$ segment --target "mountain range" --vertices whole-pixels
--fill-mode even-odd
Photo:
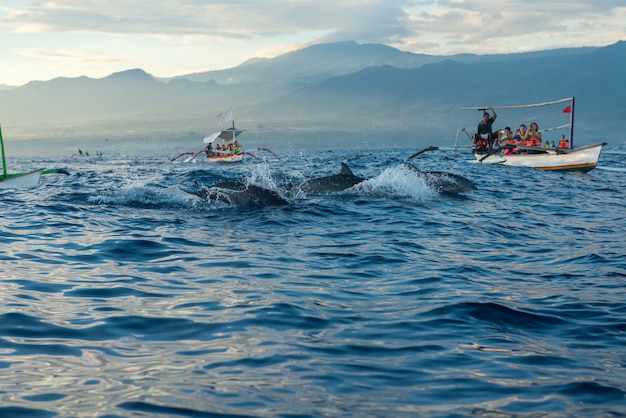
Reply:
[[[92,137],[161,138],[200,137],[218,129],[214,116],[233,105],[237,127],[245,129],[255,140],[280,143],[286,139],[307,148],[313,139],[323,146],[338,146],[344,138],[347,145],[376,142],[383,146],[426,144],[438,145],[442,138],[449,142],[462,126],[473,132],[481,113],[460,109],[465,106],[496,106],[499,119],[495,125],[512,125],[537,119],[541,127],[557,126],[564,121],[560,109],[544,113],[536,108],[530,113],[511,110],[497,110],[497,106],[544,102],[572,96],[576,96],[576,125],[578,142],[610,141],[614,131],[621,131],[621,123],[626,113],[626,40],[608,46],[560,49],[526,53],[482,55],[467,54],[443,56],[407,53],[384,45],[347,42],[316,45],[269,59],[251,59],[234,68],[163,79],[157,78],[140,69],[119,72],[100,79],[82,77],[30,82],[20,87],[0,89],[0,118],[6,137],[47,139]]]

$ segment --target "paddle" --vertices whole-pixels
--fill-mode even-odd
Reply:
[[[439,148],[435,146],[432,146],[425,148],[415,153],[406,159],[409,160],[410,160],[425,152],[433,150],[438,150]]]
[[[478,160],[479,164],[481,162],[491,155],[496,155],[501,151],[504,149],[516,148],[518,145],[507,144],[497,148],[494,150],[486,154]]]
[[[488,153],[486,154],[477,161],[480,163],[484,161],[482,160],[484,160],[490,156],[493,155],[495,155],[495,153]]]

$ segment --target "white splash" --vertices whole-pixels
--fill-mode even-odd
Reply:
[[[416,175],[403,165],[399,165],[385,169],[377,176],[367,180],[356,186],[358,189],[367,194],[395,199],[405,199],[419,204],[434,198],[439,194],[433,189],[428,187],[422,177]]]

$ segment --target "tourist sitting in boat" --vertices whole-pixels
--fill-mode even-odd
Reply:
[[[528,135],[527,128],[525,124],[521,124],[514,136],[515,144],[525,146],[527,145]],[[513,149],[513,153],[518,154],[523,153],[526,151],[525,150],[517,148]]]
[[[569,148],[569,143],[567,139],[566,141],[565,135],[562,135],[561,139],[559,143],[559,148]]]
[[[502,130],[497,131],[497,139],[496,146],[500,146],[504,145],[507,140],[511,140],[513,139],[513,135],[510,129],[510,127],[506,127]]]
[[[237,142],[239,141],[235,141],[234,144],[234,152],[237,153],[241,152],[241,147],[240,143]]]
[[[541,134],[538,129],[538,126],[536,122],[532,122],[528,131],[528,136],[527,145],[533,147],[541,147],[542,139]]]
[[[503,153],[506,155],[510,155],[513,153],[513,149],[516,142],[511,131],[510,127],[505,127],[504,131],[499,131],[498,146],[500,147],[504,147]]]
[[[532,122],[528,131],[528,135],[527,146],[537,148],[541,148],[542,144],[542,139],[541,134],[538,129],[538,125],[536,122]],[[542,153],[543,151],[534,150],[530,148],[527,152],[530,154]]]
[[[497,119],[497,115],[492,105],[489,109],[493,112],[493,117],[491,117],[489,113],[485,111],[481,121],[478,125],[477,130],[477,135],[476,139],[478,145],[481,140],[486,140],[489,152],[492,152],[494,136],[493,135],[492,126],[493,122]]]

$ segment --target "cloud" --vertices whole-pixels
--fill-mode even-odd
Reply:
[[[123,62],[129,58],[127,56],[120,54],[111,54],[98,51],[80,50],[55,50],[31,48],[33,49],[18,49],[17,52],[21,57],[29,59],[46,60],[58,62],[87,63],[112,63]]]
[[[626,8],[621,0],[600,0],[596,2],[590,2],[578,0],[559,0],[555,1],[535,0],[509,0],[497,2],[482,0],[452,0],[450,1],[417,1],[412,8],[408,9],[409,19],[408,32],[414,35],[404,38],[405,48],[414,52],[437,53],[437,51],[450,54],[467,52],[482,53],[502,53],[572,46],[599,46],[613,43],[623,38],[625,32]]]
[[[623,36],[626,11],[622,0],[558,0],[554,1],[526,0],[397,0],[304,0],[296,2],[288,0],[232,0],[228,1],[180,0],[35,0],[27,3],[4,7],[6,16],[0,20],[0,25],[11,28],[14,33],[81,32],[101,33],[113,36],[136,34],[182,39],[188,42],[205,42],[209,40],[248,40],[284,37],[304,33],[316,34],[315,42],[351,40],[366,43],[382,43],[410,50],[436,48],[440,52],[487,51],[542,49],[546,43],[558,46],[589,39],[587,32],[595,32],[595,42],[601,42],[602,34]],[[618,40],[613,38],[603,44]]]
[[[290,52],[300,49],[302,45],[295,43],[291,43],[285,44],[272,45],[268,47],[264,48],[260,50],[256,53],[256,57],[261,58],[271,58]]]
[[[62,0],[5,0],[0,7],[0,32],[5,50],[0,82],[18,83],[33,78],[57,77],[58,73],[80,75],[140,67],[159,75],[184,74],[188,68],[219,69],[237,65],[255,56],[268,58],[316,43],[344,41],[385,44],[409,52],[442,55],[462,53],[494,54],[579,46],[604,46],[622,40],[626,31],[626,7],[623,0],[407,0]],[[40,59],[59,65],[42,68]]]
[[[5,6],[6,17],[0,20],[2,26],[10,27],[18,33],[65,32],[90,32],[116,35],[139,34],[168,35],[190,35],[237,39],[285,33],[306,28],[304,13],[300,9],[308,9],[307,2],[298,3],[298,7],[291,2],[271,4],[258,2],[236,1],[220,3],[195,0],[178,1],[160,0],[58,0],[54,2],[44,1],[35,1],[21,7],[10,9]]]
[[[403,0],[349,1],[304,0],[296,2],[287,0],[277,1],[241,1],[209,2],[197,0],[176,1],[164,0],[58,0],[56,1],[34,1],[20,7],[4,8],[7,16],[0,20],[0,25],[11,28],[17,33],[74,32],[94,32],[115,35],[140,34],[167,35],[181,35],[239,39],[278,36],[300,32],[317,32],[325,34],[328,40],[356,40],[382,43],[407,34],[405,25],[406,14],[401,7],[407,2]]]

